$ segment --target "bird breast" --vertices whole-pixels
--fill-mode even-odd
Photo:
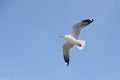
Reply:
[[[69,35],[66,35],[64,38],[69,42],[76,45],[80,45],[79,41],[73,37]]]

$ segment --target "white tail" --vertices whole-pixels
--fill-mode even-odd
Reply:
[[[78,46],[76,45],[77,48],[81,50],[84,49],[85,43],[86,43],[85,40],[78,40],[81,45],[82,46]]]

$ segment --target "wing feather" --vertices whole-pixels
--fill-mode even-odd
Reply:
[[[69,53],[70,49],[75,45],[68,42],[65,43],[65,45],[64,43],[62,47],[64,59],[68,67],[69,63]]]
[[[82,29],[81,25],[82,27],[82,22],[78,22],[80,23],[75,23],[77,24],[73,25],[71,34],[70,35],[77,39],[78,39],[78,38],[80,34],[80,30]]]
[[[93,19],[86,19],[73,25],[71,34],[70,35],[77,39],[78,39],[78,38],[80,34],[81,29],[83,28],[92,22],[93,22]]]

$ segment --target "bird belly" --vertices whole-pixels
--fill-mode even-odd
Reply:
[[[69,36],[68,35],[65,39],[69,42],[78,46],[82,46],[81,45],[78,40],[73,37]]]

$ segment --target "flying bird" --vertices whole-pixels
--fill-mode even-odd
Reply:
[[[65,35],[59,36],[65,39],[66,41],[67,42],[63,44],[62,47],[63,54],[64,58],[65,61],[67,66],[69,65],[69,53],[71,49],[74,45],[79,49],[81,50],[84,49],[85,44],[85,40],[78,40],[80,33],[81,30],[86,26],[94,21],[94,19],[87,19],[83,20],[73,25],[72,29],[72,33],[71,31],[70,35]]]

